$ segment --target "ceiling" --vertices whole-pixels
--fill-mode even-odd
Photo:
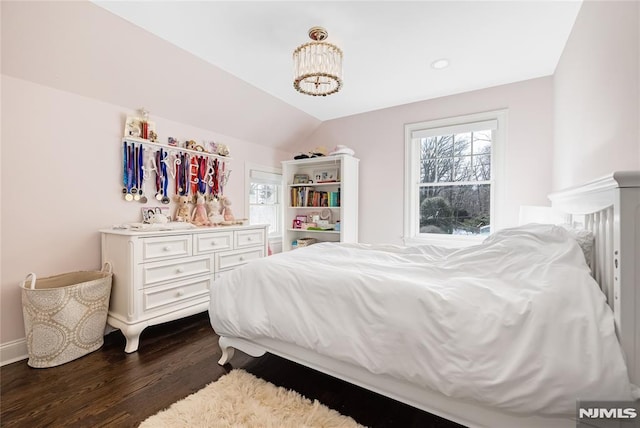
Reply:
[[[321,120],[327,120],[374,110],[553,74],[581,5],[581,1],[449,1],[374,2],[370,1],[280,1],[94,1],[98,5]],[[339,93],[324,97],[312,97],[298,93],[292,86],[292,52],[298,45],[308,42],[308,29],[319,24],[329,31],[328,41],[339,46],[344,52],[343,71],[344,87]],[[432,69],[431,63],[442,58],[449,59],[450,66],[441,70]],[[170,59],[165,58],[158,61],[160,67]]]

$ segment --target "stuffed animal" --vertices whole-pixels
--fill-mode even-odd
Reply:
[[[220,200],[220,201],[222,205],[222,212],[224,219],[223,225],[224,224],[228,224],[226,225],[234,224],[236,220],[231,208],[231,202],[229,198],[225,196],[222,196]]]
[[[150,215],[149,220],[148,220],[150,224],[160,224],[167,223],[170,221],[169,220],[166,215],[165,215],[161,213],[154,213]]]
[[[191,219],[191,223],[197,226],[210,226],[211,224],[208,218],[206,208],[204,195],[198,192],[196,200],[196,206],[192,214]]]
[[[175,200],[178,204],[175,215],[175,221],[180,222],[188,222],[190,219],[190,210],[188,205],[189,197],[185,195],[175,196]]]
[[[190,150],[193,150],[203,152],[205,151],[204,146],[197,144],[194,140],[190,140],[186,142],[186,148]]]
[[[217,198],[213,198],[207,205],[208,211],[208,219],[212,225],[219,225],[224,221],[224,217],[221,213],[221,206],[220,202]]]
[[[229,156],[230,153],[228,147],[224,144],[218,143],[217,146],[217,154],[221,155],[222,156]]]

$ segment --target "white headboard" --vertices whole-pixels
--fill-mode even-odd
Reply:
[[[569,213],[572,224],[593,231],[596,239],[593,270],[594,276],[603,290],[614,313],[617,333],[625,355],[630,378],[635,385],[640,385],[640,171],[616,172],[586,184],[548,195],[553,208]]]

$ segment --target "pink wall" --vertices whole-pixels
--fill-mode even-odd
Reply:
[[[293,146],[319,125],[320,121],[215,66],[208,63],[164,40],[87,1],[44,1],[32,2],[2,1],[0,5],[2,9],[2,74],[38,83],[114,104],[135,108],[144,107],[156,115],[245,140],[283,149]]]
[[[280,161],[291,157],[287,148],[312,131],[320,121],[88,2],[57,2],[1,2],[2,60],[2,142],[1,273],[0,345],[25,337],[18,283],[31,271],[43,276],[70,271],[100,268],[99,229],[120,223],[138,220],[141,204],[124,202],[121,197],[121,142],[125,116],[144,106],[149,110],[163,140],[168,136],[225,142],[230,148],[233,159],[231,180],[225,192],[233,201],[235,214],[244,213],[244,162],[280,167]]]
[[[317,146],[333,147],[338,144],[344,144],[354,149],[360,161],[359,240],[370,243],[379,242],[401,243],[403,230],[404,124],[508,108],[508,127],[505,172],[505,181],[506,210],[504,214],[504,227],[517,224],[520,205],[548,205],[546,196],[551,189],[552,145],[552,78],[548,77],[399,106],[324,122],[304,144],[304,150],[310,150]]]
[[[139,221],[142,203],[123,201],[121,190],[121,141],[125,115],[133,113],[130,109],[10,77],[2,76],[2,150],[1,265],[1,343],[24,337],[19,283],[29,271],[44,276],[78,270],[91,270],[100,268],[100,242],[98,229],[125,222]],[[244,163],[251,162],[262,165],[279,166],[281,161],[290,158],[290,153],[155,116],[151,116],[162,135],[223,142],[231,148],[231,180],[224,192],[232,199],[236,215],[243,215],[245,202]]]
[[[553,185],[554,190],[578,184],[587,180],[594,179],[616,170],[640,170],[640,2],[584,1],[554,76],[554,104],[555,118]]]

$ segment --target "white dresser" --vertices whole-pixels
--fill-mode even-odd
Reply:
[[[126,338],[125,353],[135,352],[138,348],[140,334],[146,327],[181,318],[208,310],[210,290],[215,278],[250,261],[267,255],[267,225],[216,227],[168,231],[136,231],[112,229],[101,230],[102,242],[102,263],[111,262],[113,269],[113,284],[107,323],[113,327],[121,330]]]

